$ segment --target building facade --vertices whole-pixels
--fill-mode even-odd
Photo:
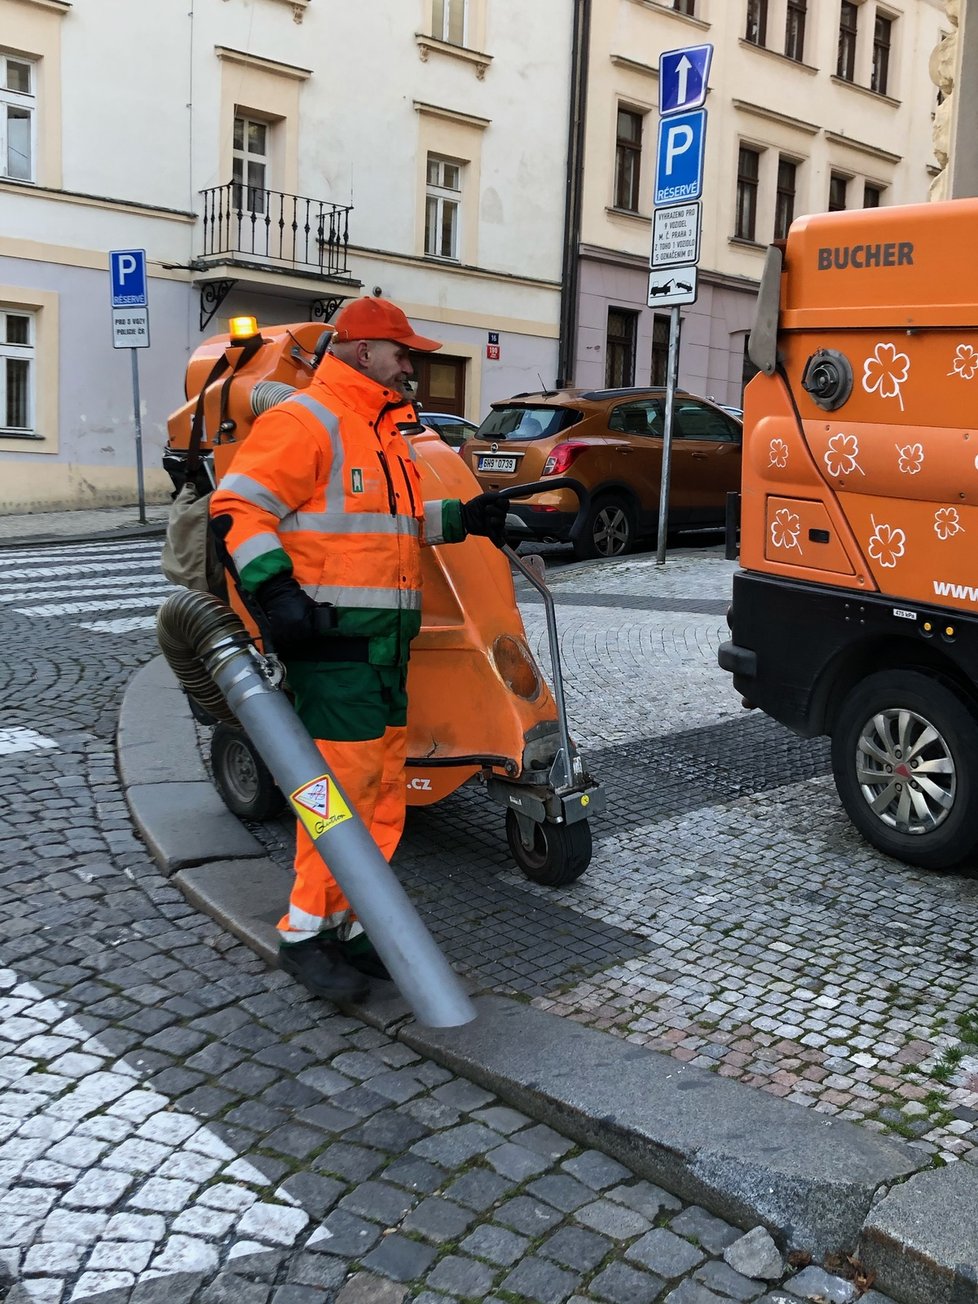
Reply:
[[[601,0],[591,7],[588,45],[586,135],[582,156],[585,179],[580,224],[576,338],[572,366],[575,382],[589,386],[665,381],[670,313],[647,306],[658,110],[659,52],[710,42],[714,48],[708,96],[698,300],[681,311],[679,384],[723,402],[739,403],[745,376],[745,346],[766,246],[784,235],[795,216],[832,209],[924,202],[936,171],[931,125],[939,96],[928,71],[929,58],[949,27],[941,0]]]
[[[572,0],[374,0],[364,5],[327,4],[322,0],[191,0],[177,8],[120,1],[0,0],[0,512],[136,501],[132,352],[112,343],[108,252],[144,248],[148,266],[150,347],[137,350],[147,492],[162,500],[169,485],[160,468],[168,414],[181,404],[187,359],[203,339],[225,330],[230,315],[253,314],[264,324],[328,319],[345,298],[373,292],[401,303],[422,332],[445,342],[419,373],[419,397],[427,406],[479,419],[491,401],[555,379],[560,308]]]

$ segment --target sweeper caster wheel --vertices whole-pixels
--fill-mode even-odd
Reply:
[[[590,826],[586,820],[567,825],[546,821],[534,825],[534,839],[532,847],[525,847],[521,838],[518,819],[512,810],[506,810],[506,835],[511,854],[527,878],[541,885],[555,887],[569,884],[577,880],[587,869],[592,855],[592,840]]]
[[[285,801],[270,772],[247,736],[239,729],[222,722],[214,728],[211,741],[211,762],[215,786],[230,811],[240,818],[260,821],[272,818],[283,810]]]

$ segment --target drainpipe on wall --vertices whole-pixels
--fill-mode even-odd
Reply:
[[[978,112],[978,11],[973,0],[961,0],[958,21],[958,39],[959,47],[958,72],[953,97],[953,122],[950,153],[950,183],[949,198],[973,197],[978,195],[978,154],[974,126]]]
[[[571,61],[563,251],[561,281],[560,336],[559,341],[557,387],[572,382],[575,368],[578,310],[579,260],[583,183],[586,109],[588,78],[591,0],[575,0],[574,24]]]
[[[930,76],[944,97],[934,113],[932,135],[935,155],[941,170],[930,185],[930,199],[935,200],[978,196],[978,153],[973,126],[978,114],[978,10],[975,0],[944,0],[944,8],[950,29],[931,54],[929,62]]]

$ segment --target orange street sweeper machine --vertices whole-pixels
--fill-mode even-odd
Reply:
[[[978,849],[978,264],[978,200],[967,200],[809,216],[792,225],[786,241],[769,249],[749,351],[760,372],[746,387],[740,559],[730,614],[731,636],[718,655],[748,705],[756,706],[803,735],[830,735],[837,792],[854,824],[880,851],[932,869],[974,859]]]
[[[423,628],[413,645],[409,672],[408,805],[427,805],[440,801],[469,781],[482,781],[489,796],[505,808],[506,839],[514,859],[529,879],[552,887],[572,882],[585,871],[593,853],[589,817],[604,808],[604,791],[590,778],[568,733],[553,603],[539,568],[479,537],[460,544],[423,549]],[[313,322],[259,329],[252,318],[232,319],[232,333],[207,339],[193,354],[187,368],[185,404],[170,417],[164,464],[178,489],[187,478],[188,466],[212,485],[220,481],[258,414],[307,384],[328,345],[330,331]],[[268,818],[284,805],[260,757],[242,730],[218,723],[211,738],[216,787],[233,812],[245,818]],[[419,426],[404,433],[415,447],[425,498],[470,498],[482,491],[461,457],[432,431]],[[529,647],[515,596],[511,565],[544,597],[552,680],[547,683]],[[257,639],[258,630],[233,590],[229,599]]]

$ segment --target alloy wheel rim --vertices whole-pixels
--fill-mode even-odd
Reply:
[[[603,556],[614,556],[623,550],[629,539],[629,528],[626,514],[619,508],[604,508],[597,514],[593,534],[596,551]]]
[[[957,786],[956,768],[951,750],[939,730],[923,716],[907,708],[891,708],[875,713],[863,726],[856,744],[856,778],[868,806],[883,824],[901,834],[919,836],[933,832],[947,819],[953,807]]]

